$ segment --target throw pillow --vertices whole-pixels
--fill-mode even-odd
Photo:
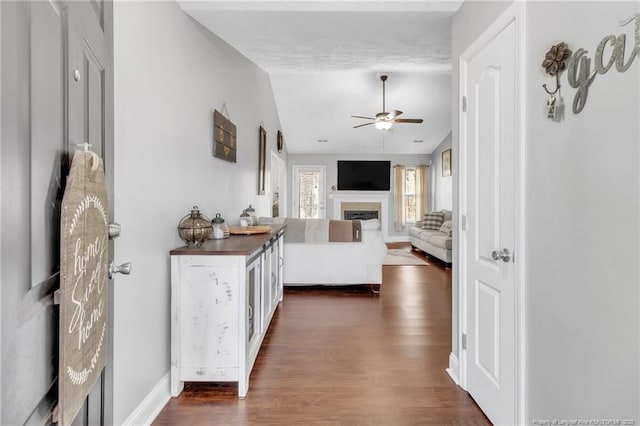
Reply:
[[[429,212],[424,215],[424,219],[422,223],[422,229],[435,230],[439,230],[442,225],[444,221],[444,212]]]
[[[440,228],[440,232],[446,233],[448,236],[452,236],[452,222],[450,221],[444,221]]]
[[[381,223],[379,219],[370,219],[366,220],[361,220],[361,224],[362,230],[379,230],[381,227]]]

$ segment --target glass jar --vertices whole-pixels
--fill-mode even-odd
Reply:
[[[243,212],[240,216],[240,227],[246,227],[250,226],[251,222],[251,218],[249,214],[248,214],[246,210],[243,210]]]
[[[255,209],[253,208],[251,204],[249,204],[249,207],[245,210],[248,215],[249,215],[250,219],[249,226],[254,226],[258,225],[258,222]]]
[[[218,212],[215,217],[212,221],[212,228],[211,239],[221,239],[228,238],[230,234],[229,229],[223,218],[221,216]]]
[[[205,216],[200,213],[198,206],[194,206],[190,213],[182,218],[179,223],[178,229],[179,235],[189,246],[193,245],[198,246],[210,236],[212,229],[211,221]]]

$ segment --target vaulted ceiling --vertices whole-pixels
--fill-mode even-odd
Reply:
[[[346,0],[330,1],[308,0],[283,1],[271,0],[208,0],[178,1],[183,10],[269,73],[287,148],[292,153],[429,153],[451,132],[451,17],[460,7],[462,0],[438,1],[400,0]],[[383,132],[371,125],[356,129],[352,127],[367,121],[351,118],[351,114],[371,117],[382,110],[382,85],[379,77],[382,73],[389,76],[386,87],[386,110],[403,110],[402,118],[424,118],[423,124],[396,124],[392,130]]]

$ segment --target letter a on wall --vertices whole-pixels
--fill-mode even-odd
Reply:
[[[104,177],[103,161],[95,154],[87,151],[75,151],[62,203],[61,236],[61,282],[57,299],[60,304],[60,328],[59,333],[60,351],[58,381],[59,385],[59,400],[55,416],[61,426],[71,425],[105,365],[108,339],[107,269],[108,255],[108,203]]]

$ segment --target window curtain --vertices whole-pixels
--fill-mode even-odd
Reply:
[[[422,220],[425,213],[429,212],[428,191],[428,169],[426,165],[420,165],[416,167],[416,221]]]
[[[396,231],[404,231],[406,225],[405,210],[405,177],[406,171],[404,165],[396,165],[394,168],[394,206],[395,216],[394,225]]]

